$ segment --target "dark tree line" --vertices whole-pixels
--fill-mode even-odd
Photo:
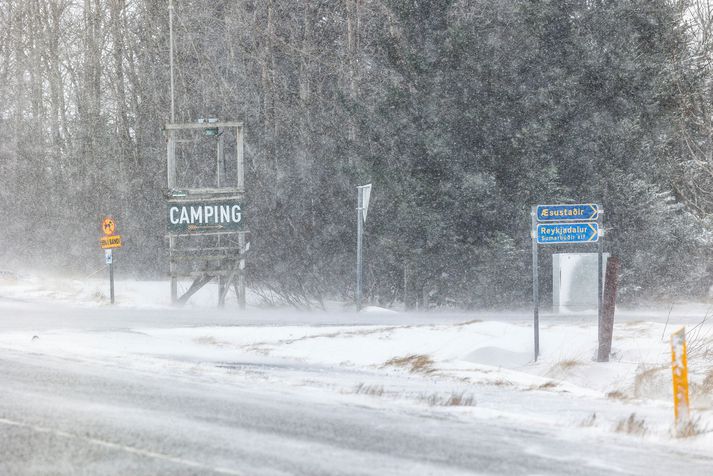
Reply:
[[[366,229],[366,289],[372,302],[430,306],[501,306],[529,301],[530,277],[529,208],[536,203],[595,201],[605,206],[608,248],[624,261],[623,294],[626,299],[703,297],[711,284],[709,252],[713,206],[713,130],[710,65],[713,15],[706,2],[675,0],[507,0],[210,1],[175,0],[176,120],[187,123],[206,116],[245,121],[249,209],[245,216],[252,233],[250,285],[275,299],[308,306],[326,299],[349,299],[353,291],[356,185],[374,182],[373,197]],[[164,237],[165,138],[162,129],[169,117],[168,0],[0,0],[0,236],[3,259],[9,266],[40,266],[50,253],[53,265],[83,273],[102,264],[97,242],[101,215],[115,215],[126,245],[121,252],[122,267],[140,276],[160,276],[166,272]]]

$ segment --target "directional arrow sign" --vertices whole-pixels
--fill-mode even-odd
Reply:
[[[187,227],[189,231],[208,230],[219,230],[224,228],[224,226],[222,225],[201,225],[203,226],[195,225],[188,225],[188,227]]]
[[[553,244],[576,243],[597,242],[599,238],[600,234],[599,224],[595,222],[584,222],[580,223],[551,223],[537,225],[537,244]]]
[[[536,219],[540,222],[584,221],[592,221],[597,220],[599,213],[599,206],[596,204],[561,204],[559,205],[538,205],[536,211]]]

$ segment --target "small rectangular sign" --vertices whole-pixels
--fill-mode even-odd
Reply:
[[[537,244],[558,244],[577,243],[598,242],[600,234],[599,224],[595,222],[585,222],[581,223],[565,223],[537,224]]]
[[[122,247],[121,236],[119,235],[113,235],[100,238],[100,244],[103,249],[119,248]]]
[[[108,264],[112,264],[113,262],[113,258],[112,249],[105,249],[105,263]]]
[[[170,233],[183,233],[194,234],[243,230],[243,204],[235,198],[230,200],[190,201],[183,201],[169,202],[167,208],[167,228]]]
[[[558,205],[538,205],[536,209],[536,217],[538,222],[553,222],[576,221],[594,221],[598,219],[599,213],[599,206],[596,204],[562,204]]]

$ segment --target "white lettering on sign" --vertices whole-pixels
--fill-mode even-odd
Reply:
[[[202,215],[203,217],[202,207],[191,207],[191,216],[189,221],[187,213],[186,211],[186,220],[180,223],[203,223]],[[184,212],[186,209],[184,206]]]
[[[237,224],[241,222],[242,216],[240,205],[221,204],[223,205],[174,205],[169,208],[169,220],[172,225],[206,225]]]

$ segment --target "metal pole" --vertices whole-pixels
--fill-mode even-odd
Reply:
[[[170,62],[170,99],[171,103],[170,118],[171,123],[175,125],[174,77],[174,59],[173,48],[174,44],[173,37],[173,0],[169,0],[169,40]],[[175,159],[175,150],[174,131],[172,128],[168,133],[167,168],[167,181],[168,189],[171,190],[175,185],[174,163]],[[175,305],[178,301],[176,268],[174,262],[173,251],[175,247],[175,237],[169,236],[169,261],[171,303]]]
[[[173,36],[173,12],[174,8],[173,4],[173,0],[169,0],[169,21],[170,43],[170,81],[171,109],[171,123],[175,123],[175,114],[174,91],[174,66],[173,43],[174,45]]]
[[[534,357],[535,363],[538,359],[539,353],[539,284],[538,263],[537,230],[536,207],[532,205],[531,212],[531,226],[532,248],[532,261],[533,283],[533,309],[534,345]]]
[[[598,304],[598,335],[601,339],[603,335],[603,278],[603,259],[604,237],[604,231],[602,225],[602,220],[601,215],[603,211],[600,207],[599,215],[597,221],[599,228],[598,253],[598,286],[597,290]],[[599,342],[599,346],[601,346],[602,342]]]
[[[173,253],[176,244],[175,242],[176,238],[171,235],[169,238],[169,267],[170,279],[171,303],[175,305],[178,301],[177,276],[176,264],[175,263]]]
[[[223,162],[224,149],[223,144],[223,136],[220,132],[217,143],[217,153],[216,170],[217,184],[217,188],[221,188],[221,165]]]
[[[110,300],[111,304],[114,304],[115,300],[114,285],[114,283],[113,260],[109,265],[110,290]]]
[[[362,214],[363,212],[363,193],[361,188],[357,186],[358,192],[357,221],[357,264],[356,275],[357,279],[356,286],[356,310],[360,312],[362,305],[362,244],[363,222]]]

